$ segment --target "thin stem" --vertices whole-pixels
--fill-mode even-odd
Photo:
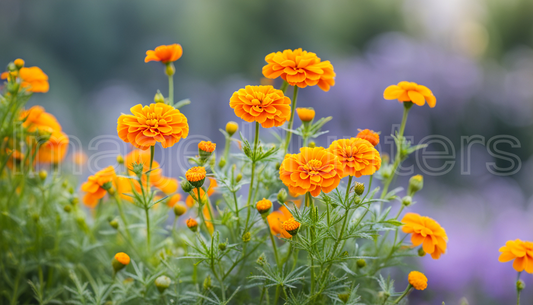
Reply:
[[[236,192],[232,192],[233,194],[234,201],[235,205],[235,215],[237,222],[237,227],[238,231],[240,229],[240,225],[239,210],[238,202],[236,194]]]
[[[172,106],[174,106],[174,90],[173,75],[168,75],[169,87],[169,104]]]
[[[226,162],[226,164],[229,164],[229,159],[228,161],[229,156],[230,142],[230,137],[226,137],[225,146],[223,157]]]
[[[334,257],[337,251],[337,247],[339,243],[343,236],[348,218],[349,210],[345,210],[347,211],[345,212],[343,222],[340,233],[339,238],[337,239],[333,248],[333,254],[332,256]],[[349,192],[351,185],[353,177],[354,176],[349,176],[348,184],[347,186],[345,200],[345,204],[347,204],[349,196]]]
[[[126,233],[127,233],[128,238],[131,242],[132,238],[131,235],[129,231],[128,224],[120,199],[117,193],[115,192],[113,196],[116,202],[118,207],[119,213],[124,224]]]
[[[151,239],[150,232],[150,224],[149,209],[147,208],[145,208],[146,223],[147,233],[147,240],[148,252],[150,252]]]
[[[285,92],[288,87],[288,82],[286,81],[284,81],[280,89],[284,94]]]
[[[280,260],[278,252],[276,243],[274,238],[269,224],[265,217],[264,220],[264,221],[267,227],[272,245],[275,256],[276,263],[279,271],[281,271],[282,267],[282,264],[280,264]]]
[[[254,178],[255,174],[256,156],[256,154],[259,138],[259,122],[256,122],[254,143],[252,157],[251,179],[247,202],[247,216],[245,224],[245,229],[244,234],[248,229],[249,220],[251,213],[251,205],[250,207],[253,190]]]
[[[297,103],[298,87],[294,86],[293,98],[292,103],[291,115],[288,126],[289,131],[287,131],[286,141],[285,144],[284,151],[284,155],[287,154],[288,149],[290,144],[292,133],[290,130],[293,128],[293,125],[296,107]]]
[[[406,289],[403,293],[403,294],[398,297],[392,304],[392,305],[397,304],[410,292],[413,286],[410,284],[409,284]]]
[[[147,238],[148,253],[149,252],[150,252],[151,243],[150,224],[149,210],[149,206],[148,205],[144,207],[146,220]],[[150,192],[150,183],[149,178],[150,180],[150,174],[152,170],[154,155],[155,150],[155,146],[151,146],[150,149],[150,158],[149,169],[147,173],[146,172],[147,180],[146,187],[148,188],[147,192]],[[142,185],[142,180],[141,182],[141,186],[142,190],[144,188]]]

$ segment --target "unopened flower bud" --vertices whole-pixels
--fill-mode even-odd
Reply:
[[[198,223],[195,219],[191,218],[189,218],[186,223],[187,227],[193,232],[196,232],[198,228]]]
[[[340,300],[345,303],[347,303],[350,297],[350,293],[341,293],[337,295]]]
[[[311,108],[296,108],[296,109],[298,116],[302,122],[307,123],[313,120],[315,116],[315,110]]]
[[[171,283],[171,279],[167,276],[161,275],[163,276],[159,276],[155,281],[155,284],[159,292],[162,293],[169,287]]]
[[[173,63],[172,62],[168,62],[170,63],[167,63],[165,70],[165,74],[168,76],[173,76],[175,73],[175,68]]]
[[[157,103],[165,103],[165,99],[164,97],[159,90],[158,90],[154,97],[154,102]]]
[[[124,164],[124,160],[123,156],[119,154],[118,156],[117,154],[116,160],[118,164]]]
[[[209,290],[207,289],[211,288],[212,284],[211,276],[209,274],[205,279],[203,283],[203,287],[205,290]]]
[[[222,157],[219,162],[219,164],[218,164],[220,168],[224,167],[226,165],[226,161],[225,158]]]
[[[231,121],[226,124],[226,131],[229,135],[230,137],[238,131],[238,124],[236,122],[232,121]]]
[[[244,233],[242,237],[242,241],[245,243],[248,243],[251,239],[251,233],[249,232],[245,232],[247,233]]]
[[[202,187],[205,181],[206,175],[206,171],[204,167],[200,166],[195,166],[197,167],[193,167],[188,170],[187,170],[185,175],[188,182],[194,187],[198,188]]]
[[[263,199],[257,202],[256,207],[257,211],[262,215],[268,212],[272,206],[272,202],[270,200],[263,198]]]
[[[363,268],[367,265],[365,260],[363,259],[358,259],[356,262],[358,268]]]
[[[70,205],[65,205],[63,209],[65,212],[70,213],[72,209],[72,206]]]
[[[412,176],[409,180],[408,193],[409,196],[413,196],[416,192],[420,191],[423,187],[423,176],[421,175],[414,175],[416,176]]]
[[[111,196],[115,195],[115,188],[112,187],[107,190],[107,191]]]
[[[315,148],[316,147],[316,143],[313,141],[312,141],[308,143],[308,147],[311,148]]]
[[[225,251],[227,246],[226,243],[220,243],[218,246],[220,251]]]
[[[235,180],[237,183],[240,182],[243,176],[242,173],[240,173],[236,176]]]
[[[72,205],[77,205],[79,202],[79,198],[75,197],[73,197],[70,201]]]
[[[110,226],[115,229],[118,229],[119,225],[118,221],[115,219],[111,219],[113,220],[109,221]]]
[[[182,180],[182,182],[180,184],[181,187],[184,192],[187,193],[191,192],[191,191],[194,187],[186,180]]]
[[[178,217],[182,215],[187,211],[187,207],[184,205],[179,203],[173,206],[175,207],[173,208],[175,216]]]
[[[123,252],[118,252],[114,257],[112,261],[112,266],[114,270],[115,273],[121,270],[127,266],[130,262],[130,258],[127,254]]]
[[[11,72],[13,72],[17,70],[17,68],[15,64],[16,63],[10,62],[7,67],[7,70]]]
[[[290,218],[282,223],[282,226],[284,230],[288,232],[291,236],[293,236],[297,234],[300,227],[300,223],[296,221],[292,216],[291,218]]]
[[[382,155],[381,153],[382,163],[383,164],[388,164],[390,161],[390,157],[387,153],[383,153]]]
[[[523,291],[521,290],[525,289],[525,282],[521,280],[518,280],[516,283],[516,288],[518,292]]]
[[[410,206],[412,203],[412,197],[410,196],[406,196],[402,198],[402,205],[404,205],[406,207]]]
[[[365,189],[365,185],[363,183],[357,182],[356,182],[354,186],[354,192],[359,196],[360,196],[364,193]]]
[[[47,177],[48,174],[46,170],[42,170],[40,171],[39,172],[39,178],[44,181]]]
[[[426,253],[421,246],[418,250],[418,256],[423,257],[427,254]]]
[[[257,264],[261,266],[262,266],[266,265],[267,261],[266,260],[265,255],[264,253],[260,255],[256,261]]]
[[[25,63],[24,60],[23,60],[19,58],[19,59],[14,60],[14,64],[16,67],[16,68],[20,70],[20,69],[24,67]]]
[[[283,188],[278,192],[277,197],[278,202],[283,203],[285,203],[287,199],[288,195],[286,190]]]

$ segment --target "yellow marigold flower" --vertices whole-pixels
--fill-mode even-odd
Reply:
[[[48,76],[38,67],[23,67],[19,70],[18,75],[21,80],[20,86],[25,89],[29,92],[36,92],[45,93],[49,91]],[[0,79],[8,79],[11,77],[11,73],[5,72],[0,75]]]
[[[284,222],[283,223],[283,229],[285,230],[292,236],[296,235],[300,226],[300,223],[296,221],[292,216],[291,218],[290,218]]]
[[[420,290],[425,290],[427,287],[427,283],[428,279],[427,278],[423,273],[417,271],[413,271],[409,273],[408,277],[408,281],[415,289]]]
[[[116,174],[113,166],[110,166],[96,173],[94,175],[90,176],[86,182],[82,184],[81,189],[86,193],[83,199],[84,204],[89,207],[94,208],[97,204],[99,199],[103,198],[107,192],[105,188],[104,189],[104,184],[112,184],[109,186],[112,186],[116,177]]]
[[[176,217],[177,216],[178,217],[182,215],[187,211],[187,207],[185,205],[181,204],[177,203],[179,204],[174,205],[173,209]]]
[[[431,254],[433,259],[438,259],[440,255],[445,253],[447,246],[447,242],[448,238],[444,229],[434,220],[428,217],[424,217],[414,213],[407,213],[401,221],[405,225],[401,228],[404,233],[411,234],[411,241],[415,247],[421,244],[423,245],[423,249],[426,253]]]
[[[123,114],[118,118],[117,131],[120,138],[125,142],[130,143],[139,149],[146,150],[158,142],[162,144],[163,148],[171,147],[178,142],[181,138],[187,138],[189,131],[187,119],[179,110],[169,105],[158,103],[154,103],[147,106],[143,106],[139,104],[131,108],[132,115]]]
[[[171,45],[162,45],[155,48],[155,50],[150,50],[146,51],[145,62],[153,61],[157,61],[161,62],[165,64],[171,62],[177,61],[182,56],[183,52],[181,45],[177,44],[173,44]]]
[[[19,59],[15,59],[14,62],[15,66],[19,69],[21,69],[23,66],[24,68],[25,62],[23,59],[17,58]]]
[[[338,186],[342,177],[343,170],[343,166],[338,157],[322,147],[316,147],[314,148],[302,147],[299,154],[287,154],[282,163],[279,170],[280,178],[284,184],[288,187],[291,194],[302,195],[309,191],[314,198],[319,195],[321,191],[328,193]]]
[[[197,167],[193,167],[186,171],[186,178],[192,185],[196,187],[200,187],[203,183],[203,182],[206,177],[206,171],[204,167],[198,166]],[[199,184],[201,185],[196,185]]]
[[[261,214],[263,214],[269,211],[272,206],[272,202],[270,200],[263,198],[263,199],[257,202],[256,207],[257,211]]]
[[[299,117],[302,122],[309,122],[313,120],[315,116],[315,110],[311,108],[296,108],[296,111]]]
[[[300,48],[295,50],[285,50],[281,52],[270,53],[264,58],[267,63],[262,70],[265,77],[273,79],[280,77],[291,85],[303,88],[307,86],[311,86],[318,85],[322,90],[327,91],[335,84],[335,73],[333,67],[329,61],[322,61],[315,53],[304,51]]]
[[[328,149],[333,154],[338,157],[343,166],[343,173],[342,177],[351,176],[361,177],[363,175],[373,175],[381,166],[381,159],[379,153],[369,141],[358,138],[353,138],[349,139],[342,139],[332,142]]]
[[[234,109],[235,114],[246,122],[259,122],[263,128],[277,127],[283,125],[286,121],[290,119],[291,113],[291,100],[283,94],[282,90],[278,90],[271,86],[248,86],[235,92],[230,99],[230,107]]]
[[[226,125],[226,132],[231,136],[237,132],[238,130],[238,125],[237,123],[233,121],[229,121]]]
[[[120,252],[116,254],[114,258],[122,264],[124,265],[128,265],[130,262],[130,258],[127,254],[123,252]]]
[[[69,143],[69,139],[67,135],[63,132],[58,130],[54,130],[50,136],[49,140],[46,143],[42,144],[37,153],[35,159],[36,162],[41,163],[53,164],[57,164],[64,160],[67,152]]]
[[[499,262],[508,262],[514,259],[513,267],[517,272],[521,272],[525,270],[528,273],[533,273],[533,242],[525,241],[519,239],[507,241],[505,245],[499,249],[499,252],[502,252],[499,258]]]
[[[400,102],[408,102],[410,101],[419,106],[423,106],[426,101],[431,108],[435,107],[436,103],[436,99],[431,90],[424,86],[417,84],[413,82],[402,81],[396,85],[392,85],[386,88],[383,95],[385,99],[390,100],[396,99]]]
[[[356,138],[359,138],[364,139],[370,142],[374,147],[378,145],[380,140],[379,137],[379,133],[377,133],[372,130],[367,129],[361,130],[363,129],[358,129],[359,133],[357,134]]]
[[[186,222],[187,227],[192,231],[195,232],[197,231],[198,223],[195,219],[191,218],[189,218]]]

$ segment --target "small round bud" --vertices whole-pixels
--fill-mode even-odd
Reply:
[[[260,255],[256,261],[257,264],[261,266],[263,266],[267,264],[266,257],[265,259],[265,255],[264,253]]]
[[[165,74],[168,76],[173,76],[175,73],[175,68],[173,63],[172,62],[168,62],[170,63],[167,63],[165,70]]]
[[[226,243],[220,243],[218,246],[220,251],[225,251],[227,247]]]
[[[155,284],[159,292],[162,293],[169,287],[171,283],[171,279],[167,276],[162,275],[164,276],[160,276],[155,280]]]
[[[123,156],[119,154],[118,156],[117,154],[116,160],[118,164],[124,164],[124,160]]]
[[[518,280],[516,283],[516,288],[518,292],[523,291],[521,290],[525,289],[525,282],[521,280]]]
[[[103,183],[102,188],[107,191],[109,191],[112,187],[112,182],[110,181]]]
[[[66,180],[65,179],[62,183],[62,187],[66,189],[69,185],[69,182]]]
[[[187,180],[183,180],[180,184],[181,187],[184,192],[187,193],[192,192],[190,191],[194,188]]]
[[[212,141],[201,141],[198,145],[198,151],[199,155],[202,160],[205,160],[211,156],[213,152],[216,148],[216,144],[211,142]]]
[[[68,191],[70,194],[74,194],[74,189],[71,185],[71,187],[69,187]]]
[[[277,197],[278,202],[283,203],[285,203],[287,199],[288,195],[286,190],[283,188],[278,192]]]
[[[191,218],[189,218],[186,223],[187,227],[193,232],[196,232],[198,228],[198,223],[195,219]]]
[[[277,172],[278,171],[279,171],[281,164],[282,163],[277,162],[275,166]]]
[[[123,252],[118,252],[114,257],[112,261],[112,266],[114,270],[115,273],[119,271],[125,267],[130,263],[130,258],[127,254]]]
[[[402,205],[406,206],[407,207],[411,205],[412,203],[412,197],[410,196],[406,196],[402,198]]]
[[[306,123],[310,122],[314,119],[315,115],[315,110],[311,108],[296,108],[296,113],[297,111],[298,116],[302,122]]]
[[[224,167],[226,165],[226,161],[225,158],[221,158],[218,165],[219,165],[220,168]]]
[[[39,171],[39,178],[44,181],[47,177],[48,173],[46,172],[48,171],[43,170]]]
[[[70,201],[72,205],[77,205],[79,202],[79,198],[75,197],[73,197]]]
[[[19,69],[23,68],[25,64],[24,60],[23,60],[19,58],[19,59],[14,60],[14,65],[15,65],[17,69]]]
[[[164,97],[159,90],[158,90],[154,97],[154,102],[157,103],[165,103],[165,99]]]
[[[231,121],[226,124],[226,131],[229,135],[230,137],[238,131],[238,124],[236,123],[237,122]]]
[[[72,206],[70,205],[65,205],[63,209],[65,212],[70,213],[72,209]]]
[[[354,192],[359,196],[360,196],[364,193],[365,189],[365,187],[364,183],[356,182],[354,186]]]
[[[14,94],[18,92],[19,88],[19,84],[15,82],[9,82],[7,86],[7,91]]]
[[[358,259],[356,262],[358,268],[363,268],[367,265],[365,260],[363,259]]]
[[[296,221],[292,216],[291,218],[283,222],[282,226],[284,230],[288,232],[291,236],[293,236],[297,234],[300,227],[300,223]]]
[[[17,70],[17,68],[15,64],[16,63],[10,62],[7,67],[7,70],[11,72],[13,72]]]
[[[420,191],[423,187],[423,176],[421,175],[415,175],[409,179],[408,194],[409,196],[413,196],[416,192]]]
[[[245,243],[248,243],[251,239],[251,233],[249,232],[245,232],[247,233],[244,233],[242,237],[242,241]]]
[[[239,175],[238,173],[235,179],[235,180],[237,183],[241,181],[243,176],[242,173],[239,173]]]
[[[110,193],[108,194],[112,196],[115,195],[115,188],[112,187],[107,190],[107,192]]]
[[[207,289],[211,288],[212,284],[211,276],[209,274],[205,279],[203,283],[203,287],[205,290],[209,290]]]
[[[418,256],[423,257],[427,254],[426,253],[421,246],[418,250]]]
[[[174,205],[174,208],[173,208],[175,216],[178,217],[182,215],[187,211],[187,207],[185,205],[181,204],[177,203],[179,204]]]
[[[202,166],[195,166],[197,167],[193,167],[188,170],[187,170],[185,175],[188,182],[194,187],[198,188],[203,186],[206,176],[206,171],[204,167]]]
[[[347,303],[350,297],[350,293],[341,293],[336,296],[342,301],[342,302]]]
[[[264,214],[268,212],[272,206],[272,202],[270,200],[263,198],[263,199],[257,202],[256,207],[257,211],[261,214]]]
[[[118,229],[119,225],[118,221],[115,219],[111,219],[113,220],[109,221],[110,226],[115,229]]]

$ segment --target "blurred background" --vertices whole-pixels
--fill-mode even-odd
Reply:
[[[403,80],[413,81],[429,87],[437,98],[437,107],[413,107],[405,133],[417,144],[429,135],[447,138],[439,143],[429,141],[428,153],[434,152],[435,159],[422,161],[414,155],[405,164],[415,166],[397,182],[404,185],[411,174],[425,174],[425,186],[412,210],[436,219],[447,230],[450,241],[447,254],[437,261],[427,256],[405,267],[407,271],[420,267],[429,277],[429,290],[411,294],[411,304],[459,304],[466,299],[471,304],[512,304],[516,299],[515,285],[516,273],[510,264],[498,263],[499,249],[509,239],[533,240],[533,190],[530,186],[533,176],[532,142],[533,118],[533,0],[463,0],[281,1],[141,1],[16,1],[0,0],[0,63],[6,64],[18,57],[25,59],[28,66],[40,66],[50,78],[50,93],[35,95],[30,104],[40,104],[57,117],[67,134],[80,140],[70,152],[81,149],[90,156],[87,173],[113,163],[117,152],[125,153],[127,149],[116,137],[116,119],[135,104],[150,104],[157,89],[167,95],[167,80],[160,63],[144,63],[145,51],[162,44],[181,43],[184,55],[176,64],[175,100],[189,98],[193,103],[181,109],[189,119],[190,137],[171,149],[157,152],[168,174],[174,177],[182,175],[184,155],[194,153],[199,140],[209,139],[222,145],[223,137],[219,131],[230,119],[240,122],[228,104],[231,93],[248,84],[259,84],[265,55],[272,52],[301,47],[332,63],[337,74],[335,86],[327,93],[316,87],[300,90],[298,106],[314,107],[319,117],[330,116],[335,118],[325,126],[331,132],[316,140],[318,145],[327,145],[336,138],[355,136],[358,128],[368,128],[382,132],[381,152],[391,152],[391,142],[383,137],[392,134],[391,124],[400,124],[402,106],[396,102],[383,100],[382,93],[387,86]],[[533,304],[533,289],[526,289],[522,294],[523,304]],[[529,287],[533,287],[532,275],[523,273],[522,278]],[[252,127],[241,123],[241,129],[246,133]]]

